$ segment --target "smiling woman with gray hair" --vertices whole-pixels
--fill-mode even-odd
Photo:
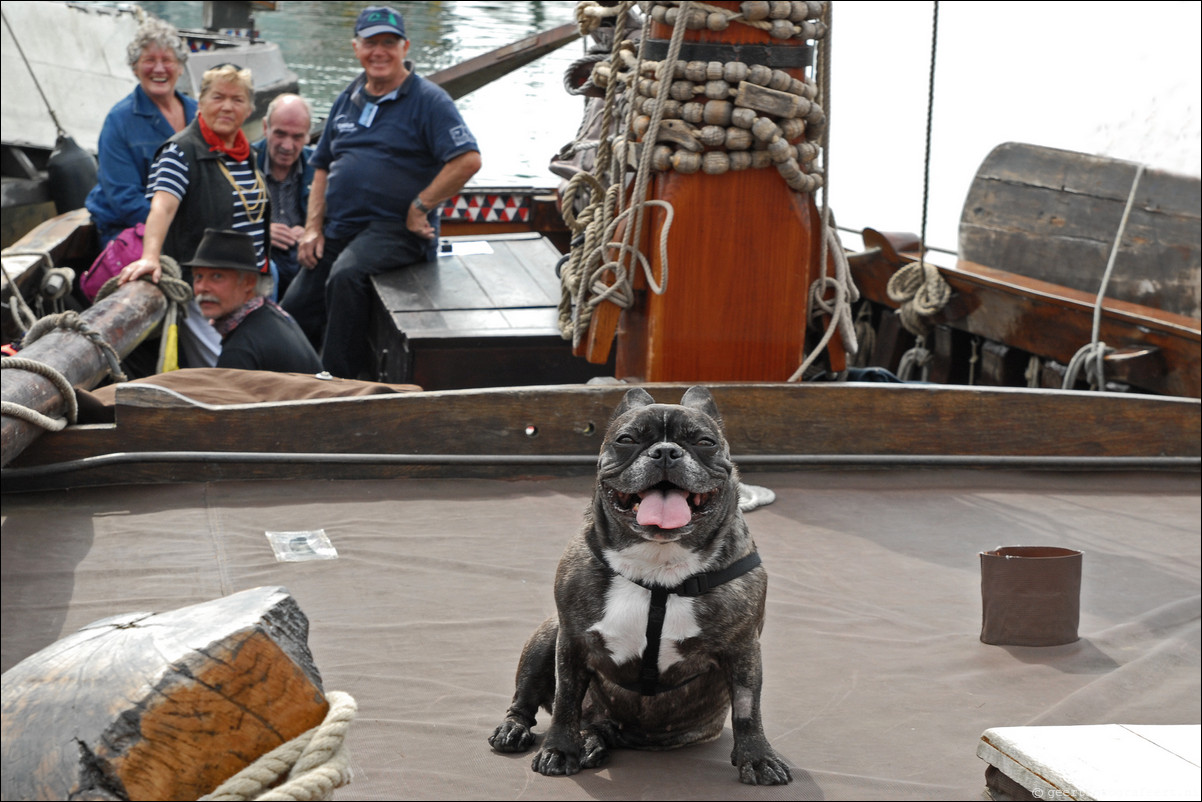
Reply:
[[[158,147],[168,138],[185,127],[196,116],[197,102],[177,91],[176,86],[188,57],[188,49],[175,27],[160,19],[151,17],[141,24],[127,50],[128,63],[139,83],[133,91],[114,106],[106,117],[98,142],[98,182],[84,201],[99,235],[101,248],[122,231],[144,221],[151,204],[145,194],[150,166]]]

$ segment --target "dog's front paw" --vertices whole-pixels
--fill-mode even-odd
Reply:
[[[736,764],[738,768],[740,781],[746,784],[759,785],[779,785],[788,784],[792,779],[790,770],[786,763],[770,750],[767,754],[756,756],[745,756]]]
[[[590,729],[582,733],[584,741],[580,761],[581,768],[591,769],[600,767],[609,759],[609,752],[605,739],[595,730]]]
[[[559,749],[544,747],[533,758],[531,766],[533,770],[546,776],[565,776],[579,773],[580,767],[578,755],[565,753]]]
[[[495,730],[488,740],[493,749],[500,752],[515,753],[523,752],[529,749],[534,741],[534,735],[530,727],[521,722],[512,719],[508,719],[499,726]]]

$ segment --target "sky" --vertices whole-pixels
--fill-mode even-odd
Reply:
[[[997,144],[1014,141],[1114,157],[1194,176],[1202,175],[1202,135],[1199,120],[1202,67],[1202,2],[939,2],[927,233],[929,245],[954,249],[962,204],[978,166]],[[933,2],[896,2],[835,2],[832,19],[829,178],[831,206],[840,227],[921,231]]]

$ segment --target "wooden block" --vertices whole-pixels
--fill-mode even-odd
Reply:
[[[1195,800],[1202,797],[1202,773],[1198,760],[1202,728],[1197,725],[1157,726],[1108,724],[1110,725],[1010,727],[991,728],[982,734],[976,754],[1038,799],[1102,800],[1107,799],[1146,800]]]
[[[22,661],[2,675],[3,793],[4,799],[197,799],[261,756],[322,722],[329,707],[307,644],[308,622],[293,598],[282,587],[262,587],[166,613],[129,613],[98,621]]]

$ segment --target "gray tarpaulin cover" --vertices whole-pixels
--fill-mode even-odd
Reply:
[[[93,489],[3,496],[3,669],[96,619],[132,611],[164,611],[262,585],[285,585],[310,619],[310,645],[327,689],[349,692],[360,706],[349,736],[355,780],[336,794],[340,799],[917,799],[982,797],[986,764],[974,755],[982,731],[1003,726],[1099,724],[1199,724],[1200,515],[1198,474],[963,471],[749,473],[747,481],[772,489],[777,501],[747,515],[770,578],[763,646],[763,717],[770,742],[794,767],[793,785],[769,788],[742,787],[730,762],[730,725],[716,742],[667,753],[616,752],[604,768],[552,779],[531,772],[530,757],[493,754],[486,741],[509,704],[517,657],[526,637],[553,609],[551,583],[560,551],[579,525],[592,488],[589,478],[222,483]],[[983,644],[979,552],[1011,545],[1055,546],[1083,551],[1079,641],[1051,648]],[[321,532],[338,556],[331,559],[278,562],[266,532]]]

